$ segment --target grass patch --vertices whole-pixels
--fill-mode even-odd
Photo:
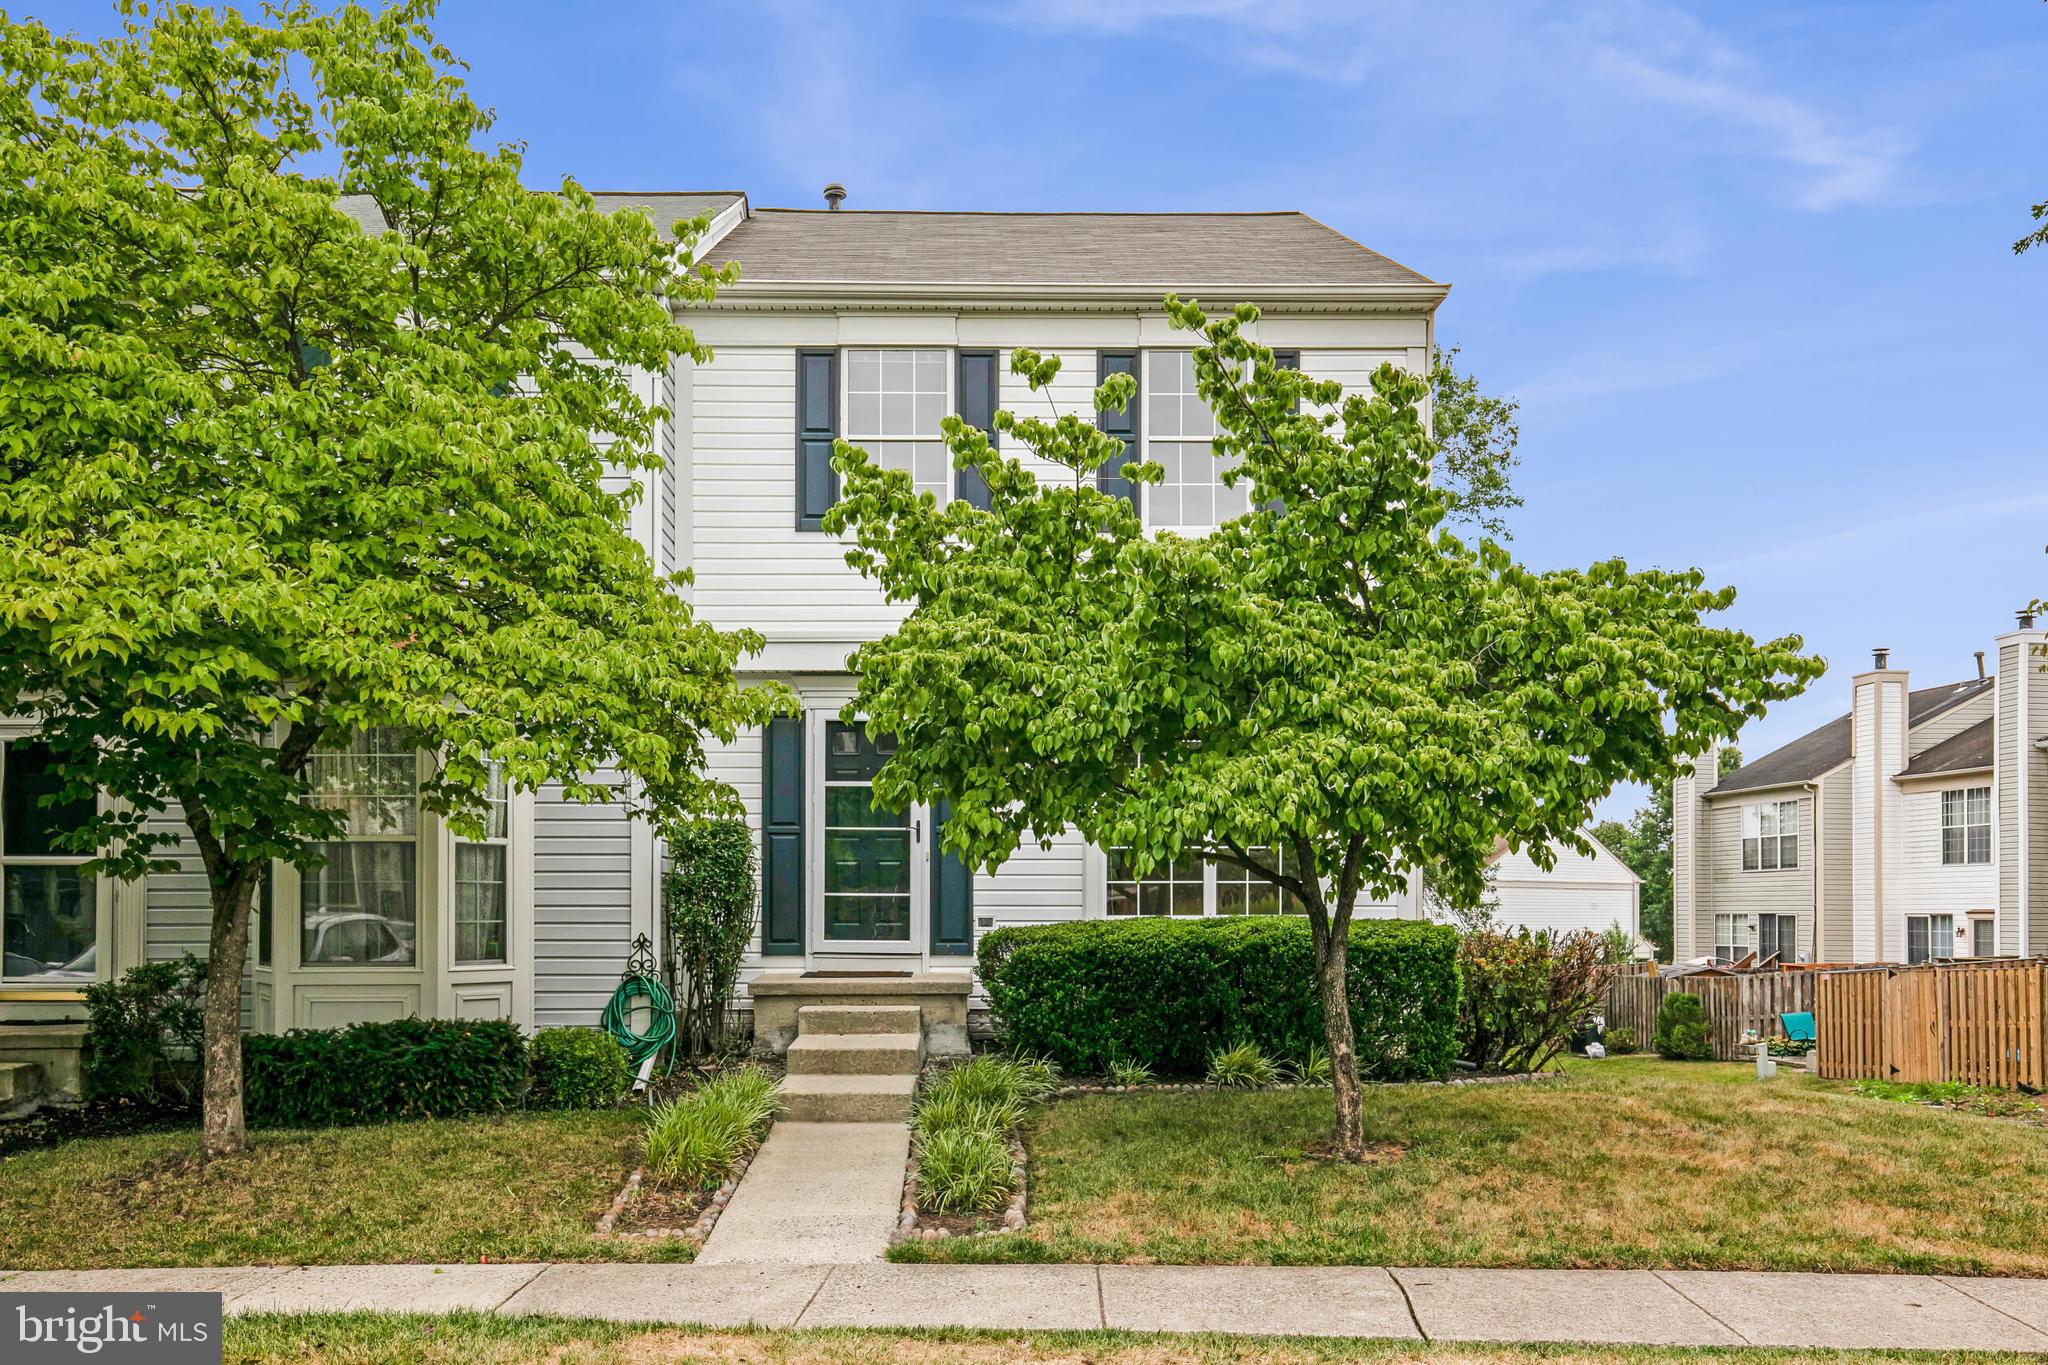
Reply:
[[[205,1265],[522,1260],[689,1259],[681,1238],[643,1245],[595,1238],[593,1227],[636,1162],[643,1120],[636,1110],[518,1114],[330,1129],[253,1131],[247,1155],[201,1168],[196,1131],[82,1140],[0,1159],[0,1264],[16,1269]]]
[[[1331,1124],[1331,1095],[1311,1090],[1140,1093],[1072,1098],[1033,1114],[1023,1131],[1031,1165],[1030,1227],[1000,1238],[905,1243],[891,1250],[895,1260],[1698,1268],[2048,1275],[2048,1145],[2037,1128],[1929,1107],[1870,1103],[1847,1085],[1787,1074],[1761,1085],[1747,1067],[1631,1058],[1572,1063],[1569,1080],[1522,1085],[1376,1088],[1365,1096],[1366,1140],[1396,1155],[1361,1167],[1316,1159]]]
[[[1453,1345],[1303,1338],[1284,1341],[1211,1335],[1160,1335],[1105,1331],[1069,1332],[882,1331],[831,1329],[789,1331],[658,1329],[608,1322],[490,1316],[470,1313],[438,1317],[366,1314],[266,1315],[230,1319],[225,1327],[224,1360],[232,1365],[273,1365],[308,1361],[331,1365],[513,1365],[514,1361],[570,1365],[667,1361],[774,1362],[778,1365],[1048,1365],[1326,1365],[1339,1361],[1390,1365],[1785,1365],[1790,1362],[1957,1362],[2011,1360],[2015,1357],[1966,1353],[1868,1352]]]

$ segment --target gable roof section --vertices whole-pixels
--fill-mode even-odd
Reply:
[[[663,192],[628,192],[594,191],[591,196],[602,211],[610,213],[627,207],[645,211],[664,238],[671,236],[674,224],[702,215],[714,216],[744,200],[744,194],[736,191],[705,192],[689,191]],[[375,201],[368,195],[342,195],[337,201],[338,207],[371,235],[382,234],[386,223]]]
[[[1181,287],[1312,285],[1433,287],[1436,283],[1299,212],[1241,213],[1092,213],[926,212],[875,210],[756,209],[706,256],[712,265],[739,260],[743,283],[1083,285]]]
[[[1706,796],[1709,800],[1729,792],[1746,791],[1813,781],[1849,760],[1852,751],[1851,717],[1846,714],[1745,765],[1722,778]],[[1908,728],[1921,725],[1994,686],[1995,679],[1988,677],[1911,691],[1908,695]]]
[[[1985,770],[1993,767],[1995,746],[1994,718],[1988,718],[1930,747],[1913,760],[1898,776],[1906,778]]]

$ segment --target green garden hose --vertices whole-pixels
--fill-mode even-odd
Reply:
[[[652,1060],[675,1041],[676,1033],[675,1011],[672,997],[660,980],[652,974],[630,973],[622,979],[605,1008],[602,1025],[626,1052],[631,1066],[643,1083],[647,1080]],[[636,1030],[632,1022],[632,1014],[636,1001],[645,1001],[650,1016],[645,1031]],[[670,1069],[674,1065],[671,1052]]]

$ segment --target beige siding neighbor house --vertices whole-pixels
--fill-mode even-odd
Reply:
[[[2048,953],[2048,917],[2038,909],[2048,889],[2048,677],[2042,674],[2043,634],[2023,612],[2019,627],[1996,640],[1997,670],[1958,682],[1920,689],[1878,649],[1871,668],[1850,679],[1849,713],[1717,779],[1718,751],[1700,757],[1674,787],[1673,885],[1675,960],[1736,960],[1754,951],[1760,960],[1911,963],[1957,957]]]

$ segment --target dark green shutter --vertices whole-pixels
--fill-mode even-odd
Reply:
[[[990,350],[963,350],[958,353],[958,410],[963,422],[988,434],[992,448],[996,442],[992,419],[998,405],[999,383],[997,352]],[[990,506],[990,491],[978,470],[962,469],[957,472],[956,496],[978,508],[988,510]]]
[[[944,848],[942,837],[945,821],[950,814],[950,807],[943,803],[932,810],[932,859],[931,950],[934,955],[971,955],[973,950],[972,905],[972,871],[958,855]]]
[[[801,955],[804,951],[803,874],[806,801],[803,771],[803,727],[801,717],[776,716],[767,723],[763,738],[762,854],[763,952],[769,955]]]
[[[837,432],[837,352],[829,350],[800,350],[796,352],[796,467],[795,472],[796,530],[822,530],[822,520],[838,497],[838,477],[830,463]]]
[[[1273,354],[1275,367],[1279,369],[1299,371],[1301,365],[1301,353],[1297,350],[1275,350]],[[1283,510],[1284,502],[1281,498],[1275,497],[1261,504],[1262,509],[1277,511]]]
[[[1139,504],[1138,485],[1121,474],[1123,466],[1138,460],[1140,393],[1134,395],[1125,411],[1100,411],[1097,416],[1100,430],[1123,437],[1124,453],[1106,462],[1098,472],[1098,485],[1101,490],[1129,501],[1135,509]],[[1097,386],[1114,374],[1128,374],[1138,377],[1138,355],[1134,352],[1099,352]]]

